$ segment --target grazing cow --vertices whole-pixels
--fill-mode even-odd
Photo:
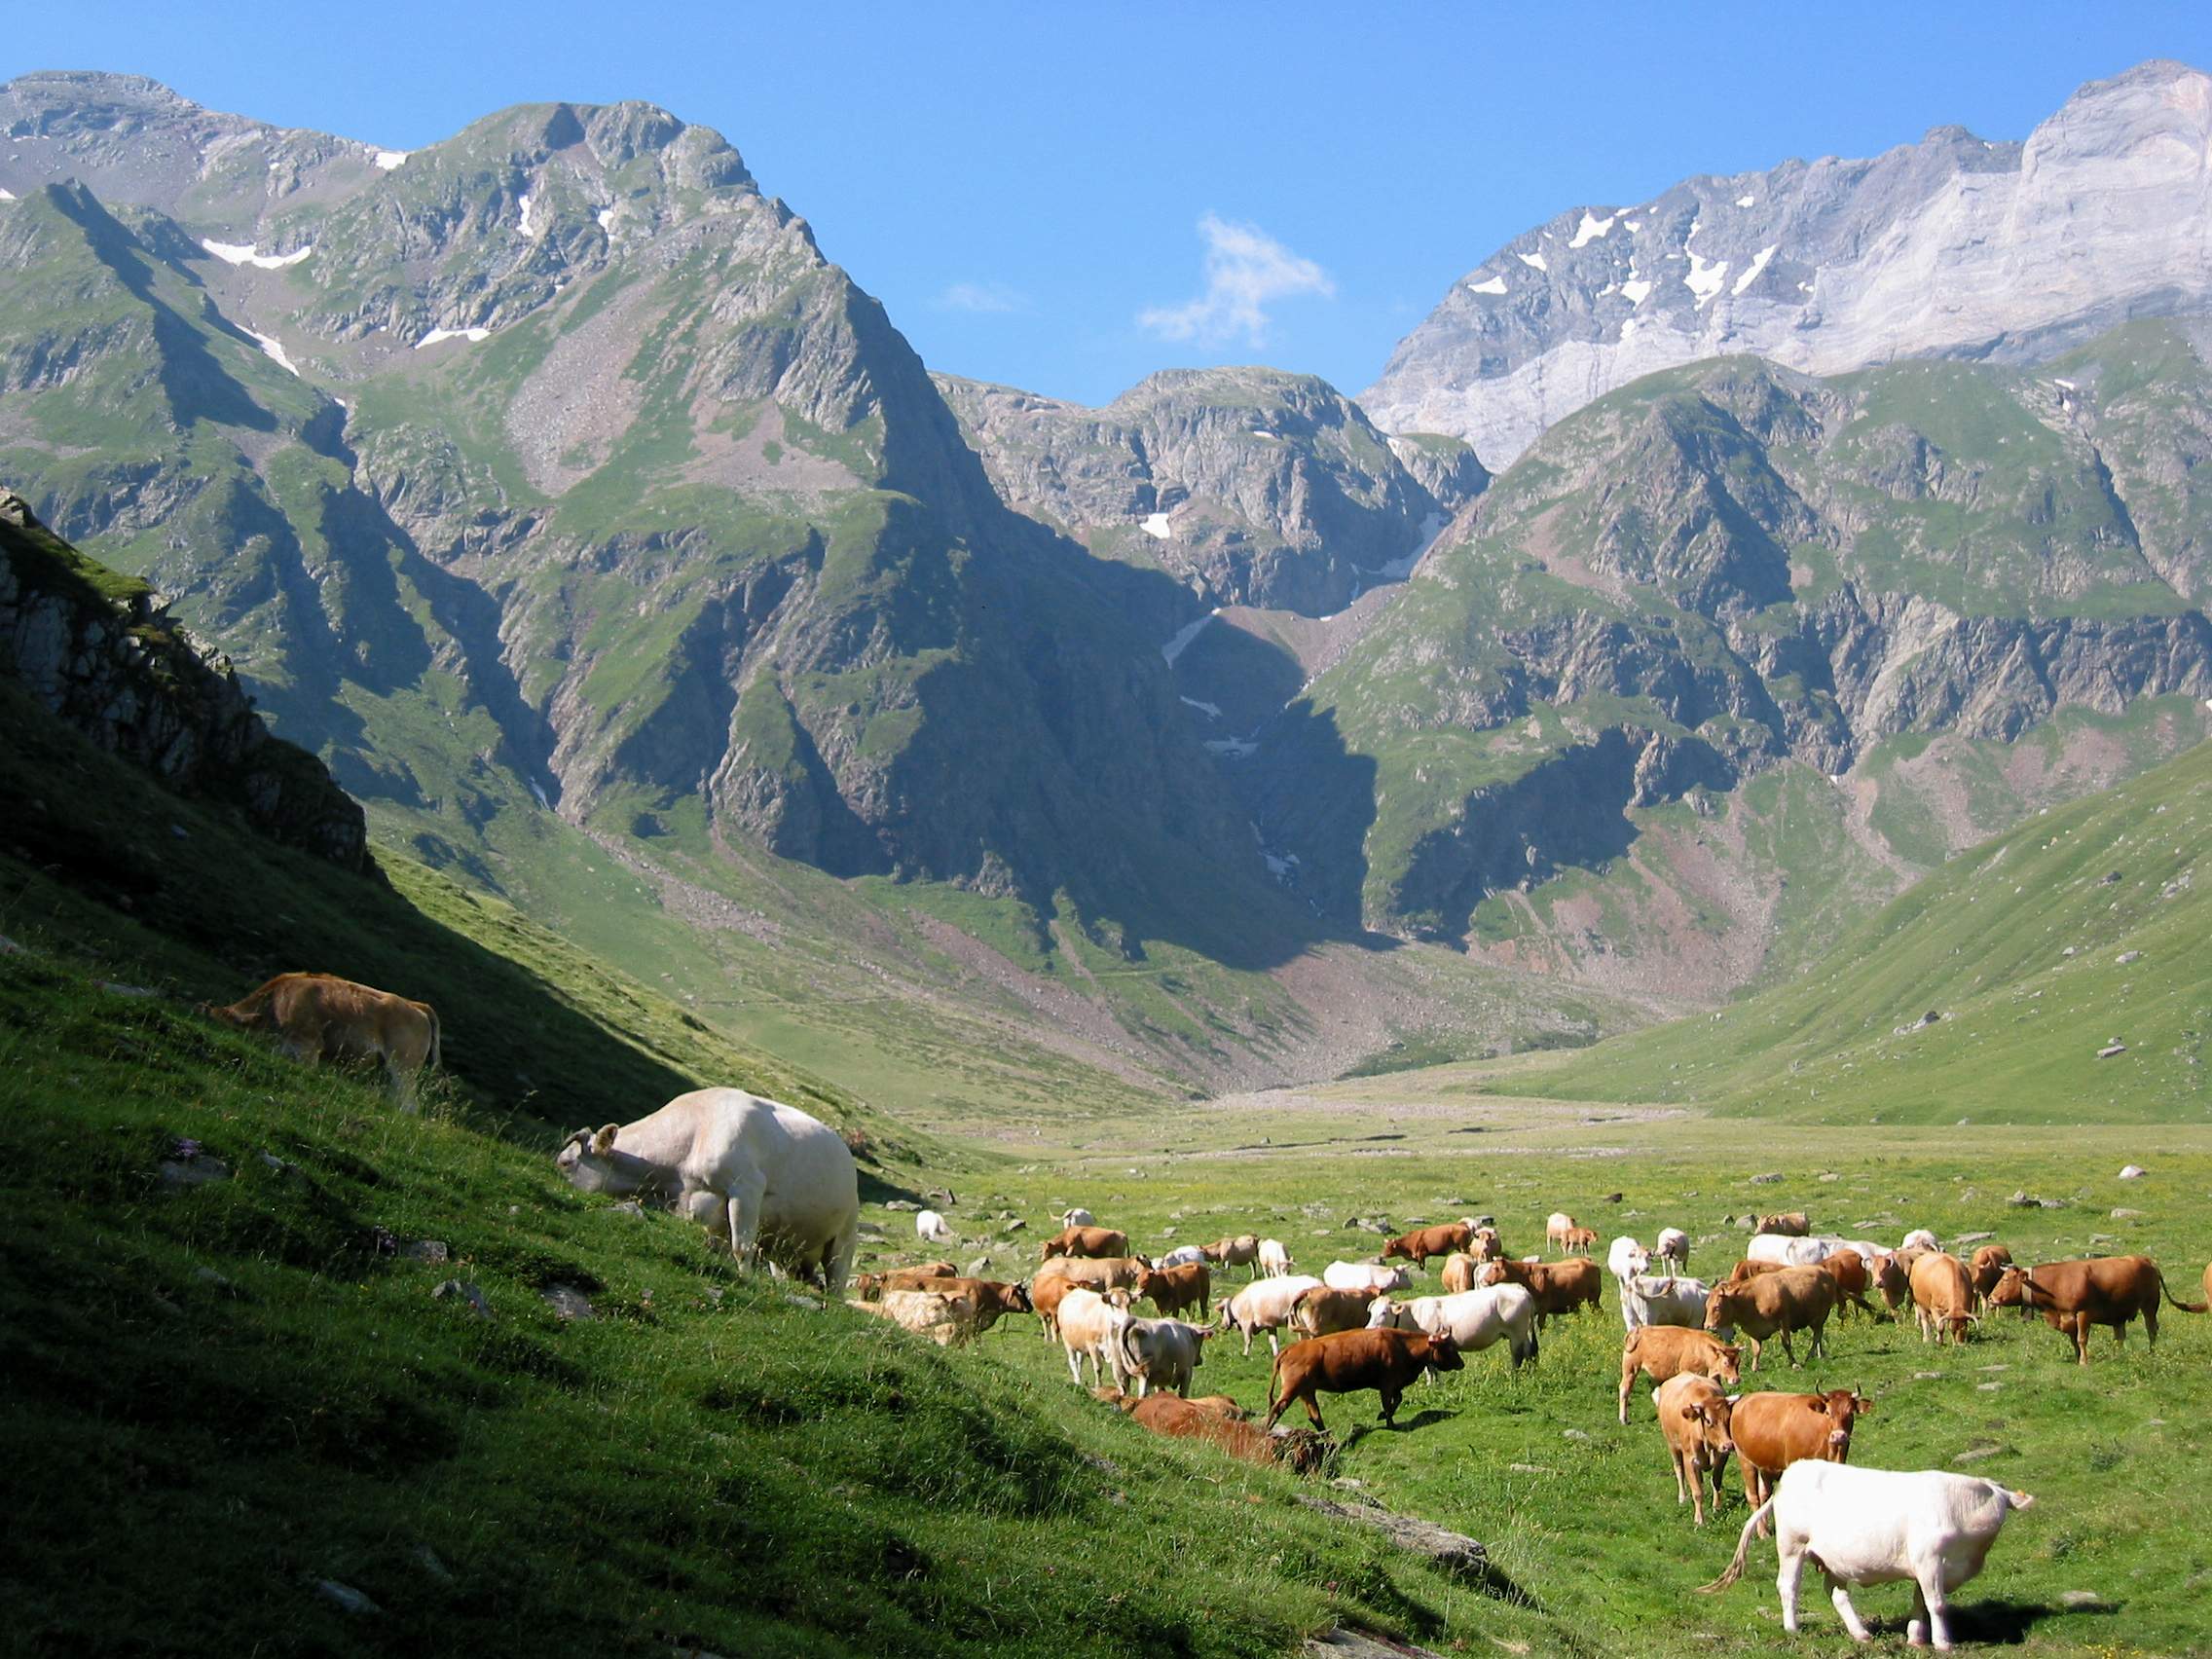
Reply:
[[[1985,1307],[1990,1293],[1995,1287],[2005,1269],[2014,1265],[2009,1249],[2002,1244],[1992,1243],[1978,1246],[1972,1257],[1970,1271],[1977,1308]]]
[[[1322,1280],[1307,1275],[1293,1275],[1284,1277],[1255,1280],[1225,1299],[1217,1314],[1217,1328],[1238,1330],[1243,1338],[1243,1353],[1249,1357],[1253,1334],[1263,1331],[1267,1333],[1272,1354],[1280,1351],[1276,1333],[1289,1321],[1298,1299],[1309,1290],[1321,1287]]]
[[[958,1277],[958,1267],[947,1260],[893,1270],[885,1272],[858,1274],[852,1281],[855,1298],[865,1301],[876,1301],[887,1290],[924,1288],[934,1280]]]
[[[1144,1271],[1136,1279],[1134,1288],[1137,1298],[1151,1300],[1161,1314],[1171,1314],[1179,1312],[1195,1304],[1204,1318],[1210,1316],[1210,1272],[1204,1262]]]
[[[1624,1345],[1618,1396],[1619,1421],[1627,1424],[1626,1404],[1638,1375],[1649,1377],[1655,1387],[1677,1375],[1695,1374],[1733,1387],[1739,1381],[1740,1349],[1722,1342],[1711,1332],[1667,1326],[1646,1326],[1629,1334]]]
[[[1082,1384],[1082,1363],[1087,1357],[1091,1363],[1093,1384],[1099,1383],[1101,1367],[1113,1377],[1115,1387],[1127,1388],[1127,1374],[1121,1338],[1131,1316],[1095,1292],[1080,1286],[1070,1289],[1058,1303],[1056,1317],[1057,1328],[1074,1382]]]
[[[1501,1258],[1505,1253],[1498,1234],[1494,1227],[1479,1226],[1474,1229],[1471,1238],[1469,1252],[1478,1264]]]
[[[1653,1402],[1677,1482],[1677,1503],[1694,1502],[1695,1524],[1702,1528],[1705,1480],[1710,1475],[1716,1511],[1727,1458],[1735,1447],[1730,1434],[1731,1405],[1721,1388],[1701,1375],[1680,1374],[1656,1387]]]
[[[1749,1240],[1746,1247],[1746,1256],[1753,1260],[1768,1261],[1790,1267],[1814,1266],[1825,1260],[1840,1247],[1840,1240],[1781,1234],[1762,1234]]]
[[[937,1289],[891,1289],[874,1301],[853,1300],[847,1306],[891,1320],[906,1330],[947,1346],[970,1341],[985,1327],[973,1296]]]
[[[1911,1301],[1908,1266],[1900,1260],[1898,1252],[1877,1257],[1872,1267],[1873,1281],[1883,1296],[1885,1306],[1894,1317],[1901,1322],[1906,1305]]]
[[[433,1007],[327,974],[295,972],[276,975],[237,1003],[228,1006],[199,1005],[201,1014],[238,1029],[276,1035],[281,1053],[304,1064],[374,1059],[382,1064],[393,1100],[406,1110],[416,1109],[416,1073],[440,1064],[440,1025]]]
[[[1568,1236],[1579,1225],[1572,1216],[1565,1212],[1554,1212],[1546,1218],[1546,1245],[1565,1248]]]
[[[1096,1225],[1095,1217],[1088,1208],[1074,1207],[1062,1213],[1059,1217],[1063,1230],[1073,1228],[1092,1227]]]
[[[1636,1275],[1619,1283],[1625,1329],[1633,1331],[1652,1324],[1700,1328],[1711,1286],[1697,1278]]]
[[[1379,1391],[1383,1426],[1394,1427],[1394,1415],[1405,1388],[1426,1369],[1458,1370],[1463,1366],[1452,1339],[1386,1329],[1361,1329],[1318,1338],[1284,1348],[1275,1358],[1271,1376],[1270,1408],[1264,1423],[1270,1431],[1293,1401],[1301,1401],[1315,1429],[1326,1430],[1317,1403],[1318,1392],[1345,1393],[1373,1388]]]
[[[1904,1235],[1899,1248],[1908,1249],[1919,1249],[1931,1252],[1939,1251],[1940,1242],[1933,1232],[1925,1229],[1917,1229]]]
[[[1187,1245],[1178,1247],[1158,1258],[1153,1265],[1157,1268],[1165,1269],[1206,1264],[1207,1259],[1203,1246]]]
[[[1279,1239],[1262,1238],[1257,1259],[1260,1272],[1263,1276],[1277,1277],[1288,1276],[1294,1265],[1293,1261],[1287,1249]]]
[[[1623,1235],[1613,1239],[1608,1248],[1607,1271],[1618,1280],[1622,1281],[1647,1271],[1650,1259],[1650,1251],[1634,1237]]]
[[[1001,1317],[1016,1313],[1034,1312],[1035,1309],[1028,1290],[1020,1284],[952,1274],[921,1279],[910,1287],[946,1295],[965,1296],[971,1300],[976,1309],[976,1331],[978,1335],[991,1329]]]
[[[1525,1263],[1501,1259],[1485,1265],[1478,1276],[1482,1286],[1512,1282],[1530,1290],[1535,1300],[1539,1331],[1547,1317],[1573,1312],[1581,1307],[1602,1308],[1602,1270],[1587,1260],[1548,1263]]]
[[[1758,1217],[1754,1229],[1754,1234],[1760,1235],[1804,1236],[1809,1234],[1809,1222],[1804,1212],[1784,1212]]]
[[[1379,1298],[1369,1314],[1368,1327],[1418,1331],[1433,1337],[1449,1337],[1461,1353],[1482,1351],[1501,1340],[1507,1340],[1512,1370],[1539,1357],[1533,1295],[1519,1286],[1509,1284],[1476,1289],[1440,1297],[1423,1297],[1402,1305]]]
[[[1723,1283],[1740,1283],[1763,1274],[1785,1271],[1791,1265],[1781,1261],[1767,1261],[1748,1257],[1740,1259]]]
[[[1910,1285],[1919,1328],[1924,1341],[1941,1341],[1946,1335],[1953,1343],[1965,1343],[1968,1323],[1975,1321],[1972,1281],[1966,1267],[1950,1254],[1938,1251],[1922,1256],[1910,1269]]]
[[[1032,1309],[1040,1318],[1043,1337],[1049,1341],[1058,1337],[1058,1309],[1067,1296],[1077,1289],[1092,1290],[1119,1308],[1125,1309],[1131,1297],[1125,1287],[1087,1285],[1062,1273],[1041,1272],[1033,1279],[1029,1288]]]
[[[1411,1270],[1404,1268],[1387,1268],[1372,1264],[1336,1261],[1326,1267],[1322,1275],[1323,1281],[1330,1289],[1362,1290],[1372,1295],[1380,1295],[1407,1288],[1411,1282]]]
[[[918,1237],[925,1242],[957,1242],[957,1236],[946,1220],[940,1212],[925,1209],[916,1214],[916,1229]]]
[[[1733,1324],[1751,1346],[1753,1372],[1757,1371],[1764,1343],[1779,1335],[1793,1369],[1797,1364],[1790,1339],[1796,1330],[1812,1331],[1812,1354],[1825,1353],[1825,1326],[1835,1301],[1835,1280],[1818,1268],[1800,1268],[1756,1277],[1739,1284],[1716,1286],[1708,1298],[1704,1324],[1710,1331]]]
[[[1202,1247],[1205,1257],[1209,1263],[1225,1269],[1232,1266],[1244,1266],[1252,1276],[1256,1276],[1256,1266],[1260,1245],[1258,1235],[1247,1234],[1224,1238]]]
[[[1154,1394],[1135,1404],[1129,1415],[1151,1431],[1167,1436],[1204,1440],[1244,1460],[1264,1466],[1284,1465],[1303,1476],[1323,1467],[1335,1450],[1332,1442],[1312,1429],[1285,1428],[1265,1432],[1244,1421],[1202,1409],[1200,1402],[1187,1402],[1169,1394]]]
[[[1139,1399],[1153,1389],[1171,1389],[1187,1398],[1195,1370],[1202,1364],[1202,1346],[1211,1330],[1173,1319],[1126,1319],[1119,1337],[1123,1376],[1134,1378]]]
[[[1104,1258],[1058,1258],[1042,1265],[1033,1281],[1054,1276],[1062,1277],[1074,1284],[1101,1290],[1125,1288],[1133,1290],[1142,1275],[1151,1270],[1141,1257],[1108,1257]]]
[[[1289,1324],[1304,1337],[1309,1338],[1367,1327],[1372,1307],[1387,1300],[1361,1290],[1340,1290],[1324,1286],[1308,1291],[1298,1298]]]
[[[1847,1462],[1855,1419],[1872,1413],[1872,1403],[1856,1390],[1832,1390],[1823,1393],[1752,1392],[1737,1398],[1731,1424],[1749,1503],[1754,1508],[1765,1504],[1781,1472],[1796,1461],[1811,1458]]]
[[[1447,1258],[1439,1274],[1443,1291],[1447,1294],[1456,1294],[1475,1288],[1480,1264],[1472,1254],[1456,1253]]]
[[[1564,1248],[1566,1254],[1588,1258],[1593,1251],[1598,1238],[1596,1231],[1586,1227],[1577,1227],[1569,1230],[1565,1239]]]
[[[1382,1260],[1405,1259],[1424,1267],[1430,1257],[1447,1255],[1466,1248],[1472,1239],[1473,1227],[1462,1221],[1414,1230],[1387,1241],[1382,1251]]]
[[[1937,1471],[1890,1471],[1807,1459],[1786,1468],[1772,1497],[1745,1524],[1731,1566],[1702,1593],[1720,1592],[1741,1576],[1755,1530],[1772,1515],[1781,1567],[1777,1579],[1786,1632],[1796,1634],[1798,1586],[1808,1558],[1824,1567],[1837,1611],[1854,1641],[1866,1641],[1871,1634],[1850,1602],[1848,1588],[1906,1579],[1916,1586],[1906,1637],[1916,1646],[1932,1638],[1939,1651],[1951,1647],[1946,1595],[1977,1575],[2009,1511],[2031,1508],[2034,1497],[1985,1479]]]
[[[2043,1314],[2048,1325],[2072,1336],[2079,1364],[2088,1364],[2088,1330],[2095,1325],[2111,1326],[2118,1344],[2124,1346],[2124,1327],[2140,1314],[2153,1351],[2156,1347],[2160,1296],[2178,1310],[2202,1313],[2212,1302],[2212,1270],[2208,1270],[2205,1302],[2192,1304],[2173,1298],[2155,1260],[2146,1256],[2127,1256],[2041,1264],[2029,1270],[2009,1267],[2002,1273],[1988,1300],[1993,1307],[2017,1306]]]
[[[1658,1234],[1655,1254],[1660,1260],[1673,1262],[1678,1270],[1687,1271],[1690,1242],[1687,1233],[1676,1228],[1662,1228]]]
[[[1875,1311],[1865,1295],[1871,1283],[1871,1276],[1864,1258],[1855,1249],[1841,1249],[1818,1265],[1820,1270],[1829,1274],[1836,1282],[1839,1308],[1847,1314],[1855,1309],[1871,1316]]]
[[[802,1111],[733,1088],[708,1088],[682,1094],[644,1120],[572,1132],[556,1157],[560,1172],[579,1190],[613,1195],[647,1194],[667,1201],[728,1242],[742,1270],[749,1271],[762,1254],[801,1276],[818,1273],[830,1295],[842,1295],[857,1245],[860,1214],[857,1167],[841,1134]]]
[[[1042,1246],[1041,1260],[1051,1260],[1057,1257],[1080,1258],[1104,1258],[1123,1257],[1128,1255],[1128,1240],[1125,1233],[1092,1226],[1069,1226],[1051,1239],[1045,1240]]]

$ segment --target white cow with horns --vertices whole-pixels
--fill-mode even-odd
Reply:
[[[686,1092],[640,1121],[572,1132],[558,1154],[557,1165],[569,1182],[585,1192],[648,1195],[666,1201],[728,1241],[741,1267],[750,1270],[762,1255],[801,1277],[818,1272],[830,1295],[841,1294],[850,1272],[859,1232],[858,1171],[841,1134],[803,1111],[734,1088],[719,1088]]]

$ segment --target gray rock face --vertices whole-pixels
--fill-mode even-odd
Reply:
[[[1574,208],[1503,247],[1462,278],[1398,349],[1361,402],[1382,429],[1443,431],[1467,439],[1490,467],[1502,468],[1563,416],[1641,375],[1694,359],[1748,352],[1822,375],[1923,353],[2033,361],[2135,316],[2201,313],[2212,297],[2212,188],[2202,161],[2212,141],[2212,79],[2180,63],[2157,60],[2081,90],[2023,142],[1989,142],[1952,126],[1870,160],[1791,161],[1765,172],[1691,178],[1638,205]]]

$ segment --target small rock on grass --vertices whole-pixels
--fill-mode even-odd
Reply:
[[[2144,1178],[2148,1172],[2141,1166],[2129,1162],[2119,1173],[2119,1179],[2125,1180],[2134,1180]]]
[[[2101,1604],[2102,1598],[2095,1592],[2086,1590],[2069,1590],[2060,1595],[2061,1604],[2070,1608],[2087,1607]]]
[[[319,1579],[316,1584],[317,1593],[350,1614],[363,1615],[381,1613],[382,1609],[372,1599],[362,1592],[330,1579]]]
[[[479,1317],[490,1317],[492,1310],[484,1294],[478,1286],[456,1279],[448,1279],[433,1287],[432,1299],[460,1299]]]
[[[589,1320],[595,1316],[591,1303],[583,1292],[575,1286],[557,1281],[540,1287],[539,1295],[563,1320]]]
[[[443,1263],[450,1259],[450,1248],[444,1241],[429,1239],[419,1239],[410,1242],[403,1247],[401,1254],[407,1259],[430,1263]]]

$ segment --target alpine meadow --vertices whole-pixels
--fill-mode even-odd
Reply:
[[[218,110],[143,74],[23,66],[0,87],[0,1343],[9,1393],[5,1652],[30,1654],[1191,1655],[1193,1659],[1836,1654],[1859,1642],[2051,1656],[2212,1652],[2200,1426],[2212,1402],[2212,75],[2165,56],[2083,82],[2079,39],[2025,30],[2079,89],[2022,134],[1932,124],[1918,141],[1653,184],[1651,156],[1601,157],[1636,201],[1571,201],[1498,243],[1467,204],[1446,291],[1375,336],[1365,390],[1259,362],[1299,311],[1395,315],[1345,244],[1241,218],[1253,150],[1194,135],[1204,286],[1102,319],[1117,275],[945,285],[930,339],[1059,337],[1035,385],[1140,343],[1157,366],[1080,400],[929,360],[835,248],[862,238],[770,195],[732,139],[649,101],[516,101],[410,150]],[[940,151],[952,193],[1051,165],[1124,47],[1071,13],[912,75],[975,107],[794,132],[762,101],[763,154]],[[1008,120],[986,67],[1091,41],[1034,160],[962,157]],[[544,49],[452,63],[404,99],[370,73],[324,116],[530,92]],[[1024,200],[1019,222],[1072,263],[1119,186]],[[1317,174],[1302,207],[1387,238],[1389,212]],[[673,10],[571,86],[682,53]],[[1651,155],[1744,159],[1740,122],[1702,136],[1688,110]],[[242,11],[206,33],[250,55],[335,50],[324,23],[249,44]],[[1293,6],[1270,54],[1322,50],[1338,22]],[[1911,84],[1988,92],[2012,56]],[[1529,116],[1546,94],[1494,76],[1482,95]],[[1409,134],[1492,117],[1411,106]]]

